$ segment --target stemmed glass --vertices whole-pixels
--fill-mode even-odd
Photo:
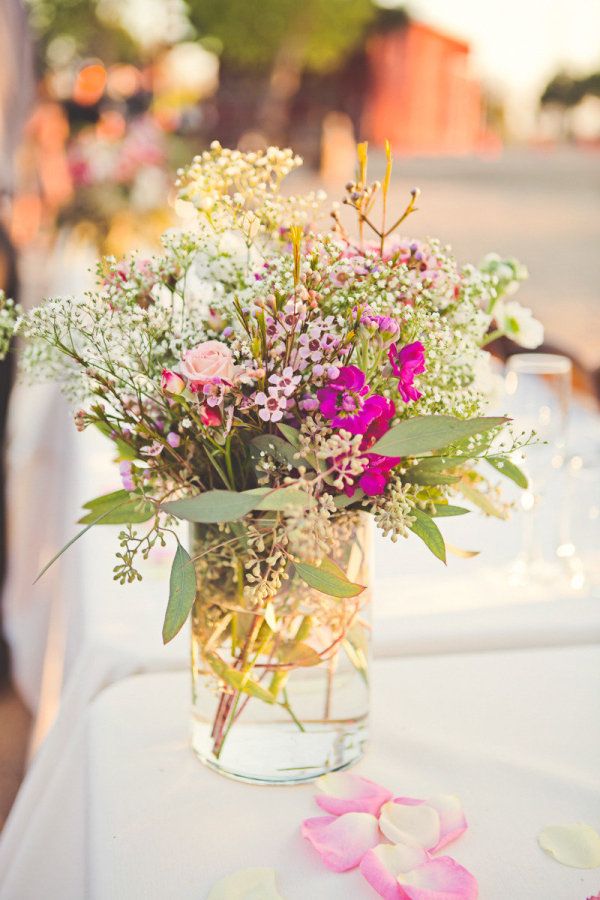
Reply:
[[[513,355],[507,362],[505,383],[509,414],[513,417],[516,430],[535,431],[537,442],[521,451],[521,464],[529,479],[528,489],[521,494],[520,503],[523,512],[521,548],[511,572],[513,582],[521,584],[554,581],[560,573],[559,561],[556,553],[564,480],[562,476],[567,451],[568,423],[572,384],[572,363],[567,357],[553,354],[526,353]]]

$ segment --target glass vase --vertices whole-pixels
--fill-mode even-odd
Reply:
[[[252,544],[244,527],[220,529],[216,526],[191,525],[191,551],[197,574],[197,594],[192,613],[192,683],[193,693],[192,746],[199,759],[224,775],[249,782],[282,784],[310,781],[324,774],[351,766],[362,756],[366,739],[369,702],[371,529],[368,515],[360,513],[339,513],[333,523],[333,547],[328,556],[352,582],[366,587],[360,594],[343,598],[329,596],[307,585],[289,563],[284,579],[271,595],[257,597],[256,586],[259,572],[269,565],[268,546]]]

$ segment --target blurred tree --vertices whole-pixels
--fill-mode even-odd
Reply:
[[[102,0],[24,0],[28,9],[30,26],[38,40],[42,67],[53,61],[46,58],[49,50],[51,56],[53,44],[55,53],[67,52],[69,44],[73,52],[86,57],[97,56],[106,63],[135,61],[140,54],[131,35],[114,20],[108,20],[101,15]]]
[[[268,74],[267,88],[257,111],[256,124],[269,140],[278,141],[285,137],[292,101],[299,89],[303,72],[327,73],[335,70],[359,44],[369,23],[376,13],[372,0],[237,0],[188,0],[189,16],[200,37],[219,44],[223,66],[233,72],[250,71],[257,77]]]
[[[585,96],[600,96],[600,72],[596,72],[580,78],[575,78],[563,72],[556,75],[548,84],[542,94],[540,101],[541,105],[555,104],[566,107],[576,106]]]

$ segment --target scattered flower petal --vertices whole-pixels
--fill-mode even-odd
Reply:
[[[419,847],[412,847],[402,844],[393,845],[389,844],[381,844],[366,853],[361,862],[360,871],[371,886],[384,900],[396,900],[403,896],[397,879],[399,875],[424,864],[428,858],[427,852]]]
[[[400,802],[396,800],[387,803],[382,807],[379,824],[382,832],[392,842],[406,844],[410,846],[419,846],[429,850],[438,845],[441,835],[440,817],[438,812],[431,806],[422,801],[410,801],[406,802],[409,798],[399,798]]]
[[[284,900],[277,889],[275,878],[275,870],[271,868],[254,867],[240,870],[229,875],[222,879],[213,886],[206,900]]]
[[[400,889],[399,900],[475,900],[478,896],[478,888],[477,881],[471,873],[453,859],[446,856],[428,860],[424,864],[398,876],[398,882]]]
[[[380,834],[376,817],[368,813],[352,812],[337,817],[330,816],[311,818],[302,822],[302,834],[310,842],[320,855],[325,865],[334,871],[341,872],[357,867],[366,853],[380,842]]]
[[[548,826],[538,836],[539,846],[562,864],[577,868],[588,869],[600,866],[600,835],[589,825],[582,823]]]
[[[363,777],[349,773],[332,773],[321,777],[316,783],[322,794],[315,797],[317,805],[327,813],[338,816],[350,812],[362,812],[378,815],[382,805],[392,798],[392,793],[385,788]]]

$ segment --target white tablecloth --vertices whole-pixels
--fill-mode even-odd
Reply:
[[[188,678],[181,672],[127,678],[104,691],[82,717],[66,752],[53,772],[49,772],[44,792],[30,805],[28,829],[5,842],[0,852],[0,900],[83,900],[202,900],[215,880],[243,866],[273,866],[278,872],[281,893],[289,900],[366,900],[375,895],[356,872],[337,876],[323,868],[315,852],[298,836],[301,819],[318,814],[309,785],[291,788],[254,787],[231,782],[200,766],[187,743]],[[471,829],[447,851],[477,876],[483,900],[584,900],[600,888],[600,872],[565,868],[539,850],[535,837],[545,825],[583,821],[600,829],[600,721],[596,712],[600,685],[600,647],[577,647],[388,660],[376,662],[373,695],[373,739],[359,771],[404,795],[421,796],[453,791],[463,799]]]

